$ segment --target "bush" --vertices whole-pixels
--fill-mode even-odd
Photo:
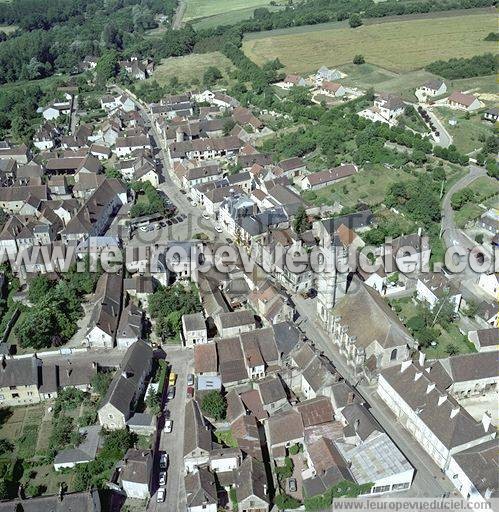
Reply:
[[[295,444],[289,448],[289,453],[292,455],[296,455],[300,452],[302,448],[300,444],[298,443],[296,444]]]
[[[301,506],[301,502],[293,497],[286,494],[280,494],[276,496],[274,501],[276,506],[281,510],[295,509]]]
[[[365,63],[365,59],[363,55],[359,54],[355,55],[355,56],[353,60],[353,63],[357,65],[360,65]]]
[[[294,465],[293,460],[286,456],[284,466],[280,466],[276,467],[275,471],[278,478],[280,480],[286,479],[291,477],[293,473]]]
[[[363,23],[361,17],[357,14],[352,14],[349,19],[349,24],[351,28],[355,28],[361,26]]]

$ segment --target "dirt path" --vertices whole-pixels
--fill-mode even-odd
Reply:
[[[176,30],[180,29],[182,24],[182,19],[184,15],[186,8],[186,4],[187,4],[186,0],[179,0],[179,1],[174,17],[172,24],[172,29]]]

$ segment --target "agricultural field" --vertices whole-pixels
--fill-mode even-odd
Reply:
[[[163,60],[160,65],[156,67],[152,77],[148,80],[155,80],[161,85],[168,84],[173,77],[177,77],[180,83],[186,84],[196,80],[202,82],[204,73],[208,67],[213,66],[218,68],[227,79],[228,72],[234,69],[234,67],[230,60],[219,52],[213,52],[202,54],[192,54],[180,57],[174,57]]]
[[[200,30],[212,28],[222,25],[228,25],[237,23],[241,21],[253,18],[255,7],[250,7],[241,9],[225,11],[218,14],[194,20],[193,23],[194,30]],[[280,10],[282,6],[263,5],[271,12]]]
[[[484,142],[489,136],[493,134],[493,126],[490,122],[483,121],[480,113],[471,114],[468,119],[466,113],[459,111],[449,109],[445,107],[438,107],[434,109],[435,114],[443,121],[448,132],[453,138],[453,142],[458,150],[466,154],[481,148]],[[457,119],[457,125],[453,126],[449,125],[449,119]]]
[[[337,23],[332,27],[327,24],[310,27],[295,27],[287,29],[245,35],[243,48],[248,57],[258,64],[262,64],[270,59],[279,58],[284,65],[287,72],[305,73],[314,71],[323,65],[335,67],[351,63],[356,54],[362,54],[367,62],[396,73],[402,73],[419,69],[436,60],[457,57],[469,57],[491,51],[490,43],[483,40],[488,33],[496,30],[496,18],[488,13],[476,13],[465,15],[416,18],[363,25],[355,29],[345,28]]]
[[[18,27],[15,25],[0,25],[0,32],[3,32],[7,34],[14,32]]]
[[[184,22],[216,15],[224,13],[230,13],[234,12],[234,15],[237,16],[237,11],[243,10],[245,11],[254,10],[255,8],[262,7],[269,5],[270,0],[230,0],[230,2],[222,0],[187,0],[187,4],[183,19]]]

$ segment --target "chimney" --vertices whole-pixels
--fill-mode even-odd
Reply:
[[[1,359],[1,366],[2,370],[5,370],[6,366],[6,359],[4,354],[2,354]]]
[[[426,356],[425,353],[421,352],[419,352],[419,365],[422,366],[424,365],[425,360]]]
[[[416,372],[414,376],[414,380],[415,382],[421,378],[422,374],[422,372]]]
[[[347,399],[347,403],[348,405],[352,404],[355,398],[355,393],[351,391],[351,392],[348,393]]]
[[[447,396],[445,395],[440,395],[438,399],[437,407],[438,406],[439,406],[443,404],[447,399]]]
[[[487,411],[483,413],[482,419],[482,423],[485,432],[488,432],[491,424],[491,416],[489,412]]]
[[[426,394],[429,394],[434,388],[435,390],[435,383],[432,383],[428,385],[426,390]]]
[[[58,498],[61,503],[63,500],[64,491],[63,488],[63,483],[61,482],[59,486]]]
[[[268,493],[268,489],[267,484],[264,484],[263,487],[264,494],[267,495]]]
[[[421,237],[422,233],[422,229],[420,226],[418,229],[418,236]]]
[[[451,419],[455,417],[459,412],[460,411],[460,407],[458,406],[454,406],[451,411],[450,416]]]
[[[408,369],[411,366],[412,362],[411,360],[406,360],[408,361],[404,361],[401,363],[400,372],[401,373],[402,373]]]

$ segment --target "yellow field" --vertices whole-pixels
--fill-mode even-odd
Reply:
[[[322,65],[337,66],[351,62],[356,54],[362,54],[367,62],[395,72],[403,72],[422,68],[429,63],[441,59],[446,60],[453,57],[467,57],[495,51],[495,44],[482,40],[490,32],[497,31],[497,21],[494,15],[481,13],[455,16],[447,16],[399,21],[391,21],[365,25],[355,29],[332,27],[326,25],[311,27],[298,27],[272,32],[249,34],[244,38],[243,47],[246,54],[257,64],[261,64],[268,60],[278,57],[288,72],[304,73],[318,69]]]

